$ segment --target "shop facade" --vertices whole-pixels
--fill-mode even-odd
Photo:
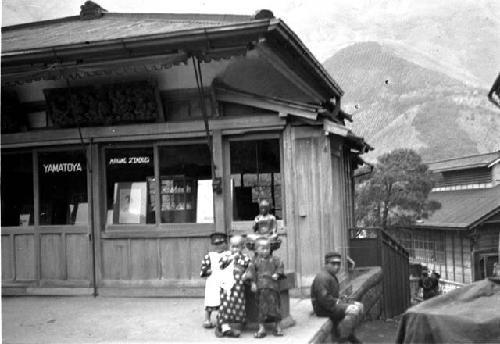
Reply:
[[[353,222],[352,173],[367,145],[346,128],[340,106],[342,92],[287,26],[263,10],[254,17],[196,15],[195,19],[180,15],[127,15],[97,12],[94,18],[73,17],[12,27],[3,29],[2,82],[2,285],[3,294],[31,294],[172,295],[201,295],[204,281],[199,276],[201,259],[209,247],[209,235],[214,232],[250,233],[260,198],[269,200],[279,224],[282,246],[277,253],[284,261],[286,269],[296,273],[298,290],[306,290],[322,263],[323,253],[335,249],[347,254],[348,228]],[[96,37],[89,43],[83,36],[69,42],[68,33],[89,25],[114,30],[116,37]],[[148,23],[163,28],[155,36],[117,30],[125,24]],[[53,33],[51,43],[34,39],[37,29]],[[188,28],[176,29],[180,21]]]

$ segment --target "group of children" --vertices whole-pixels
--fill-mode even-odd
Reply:
[[[223,233],[215,233],[211,235],[212,249],[203,258],[200,276],[206,278],[205,293],[205,319],[202,325],[206,328],[215,328],[216,337],[239,337],[246,322],[246,307],[245,291],[247,282],[251,285],[251,292],[257,293],[255,299],[257,303],[259,329],[254,335],[257,339],[266,337],[265,322],[273,322],[275,326],[273,332],[274,336],[284,336],[280,325],[281,319],[279,285],[278,281],[284,277],[284,266],[278,257],[272,255],[271,244],[277,236],[276,220],[273,215],[269,214],[269,204],[265,201],[260,204],[260,214],[256,218],[254,228],[255,233],[259,235],[254,242],[254,254],[252,258],[243,252],[247,240],[238,234],[229,238],[229,249],[227,245],[227,236]],[[217,310],[215,324],[211,320],[211,314]]]

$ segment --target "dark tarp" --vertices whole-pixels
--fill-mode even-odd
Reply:
[[[452,291],[444,295],[430,299],[407,310],[403,316],[398,331],[396,343],[500,343],[500,278],[481,280]]]

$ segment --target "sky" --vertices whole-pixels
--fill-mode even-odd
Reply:
[[[192,13],[253,14],[259,9],[267,8],[272,10],[276,16],[284,20],[298,35],[321,62],[325,60],[340,49],[353,43],[365,41],[375,41],[392,46],[404,57],[421,65],[446,72],[473,84],[491,85],[490,75],[496,75],[500,69],[500,1],[496,0],[311,0],[277,0],[273,1],[257,0],[248,1],[234,0],[140,0],[94,0],[110,12]],[[25,22],[56,18],[78,14],[80,6],[85,0],[2,0],[2,26]]]

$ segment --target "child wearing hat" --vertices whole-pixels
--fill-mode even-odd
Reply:
[[[245,298],[245,281],[244,277],[251,259],[242,252],[244,241],[243,237],[239,235],[235,235],[230,238],[230,254],[223,256],[220,262],[221,272],[220,306],[217,318],[215,333],[217,337],[239,337],[241,333],[240,329],[231,327],[234,323],[242,326],[246,321]]]
[[[204,257],[202,261],[200,275],[202,278],[206,278],[205,287],[205,319],[203,323],[203,327],[208,328],[213,328],[214,325],[211,321],[211,316],[212,312],[218,310],[220,306],[220,297],[221,279],[220,262],[223,256],[228,254],[227,249],[227,237],[225,233],[214,233],[210,236],[211,244],[211,249]]]
[[[252,291],[257,293],[256,298],[258,305],[258,317],[259,329],[254,335],[255,338],[262,338],[266,336],[266,331],[264,325],[267,322],[275,322],[275,328],[273,334],[276,336],[283,336],[283,332],[281,328],[281,319],[280,300],[279,285],[278,280],[284,278],[284,265],[278,257],[271,255],[270,239],[265,238],[258,238],[255,244],[255,255],[246,277],[252,280]]]

